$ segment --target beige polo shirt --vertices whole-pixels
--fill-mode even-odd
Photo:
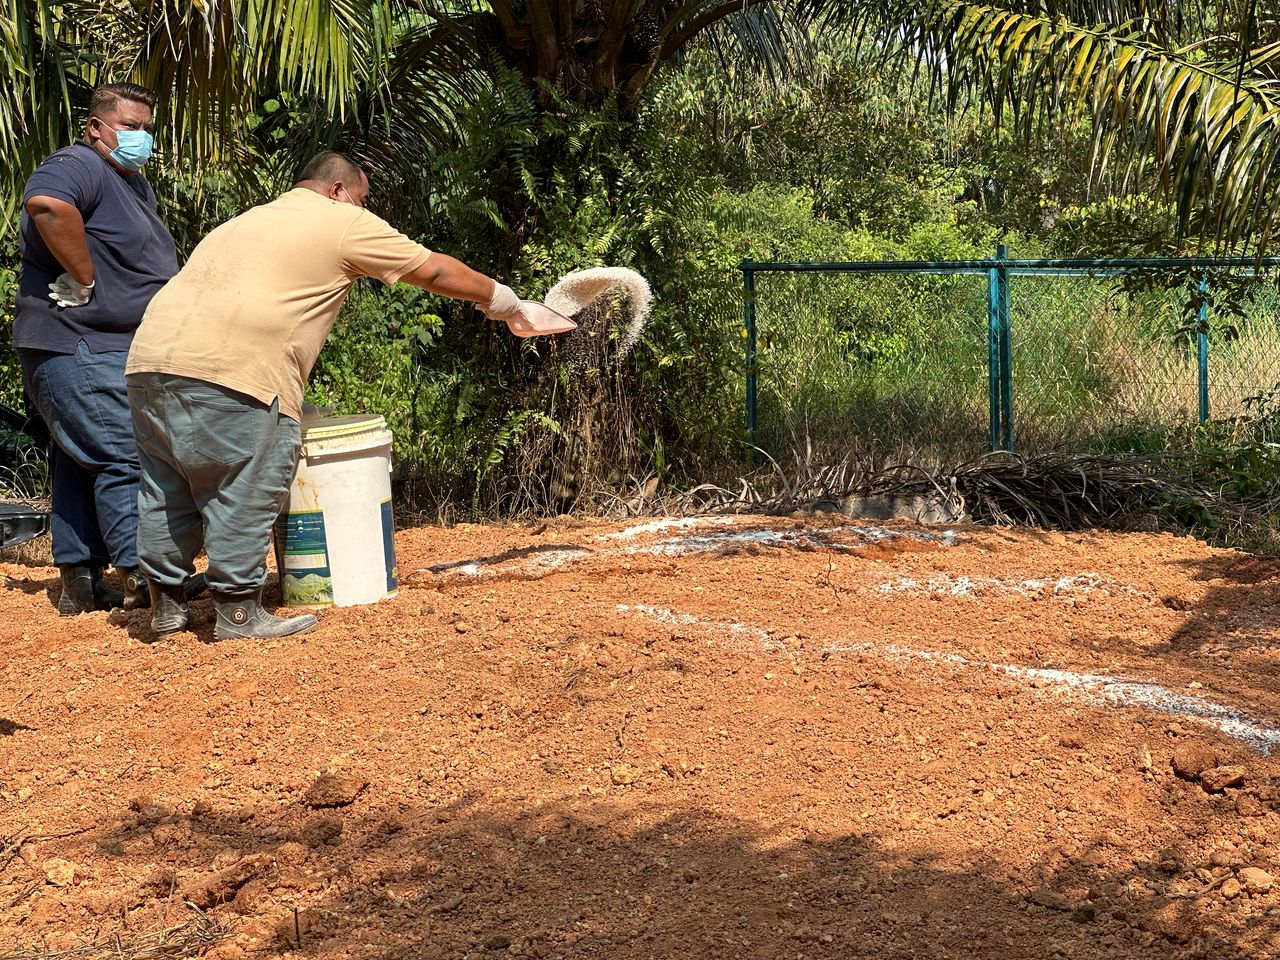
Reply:
[[[300,420],[304,385],[354,280],[369,276],[391,285],[423,264],[431,252],[397,231],[375,214],[297,187],[272,202],[255,207],[216,228],[198,244],[186,265],[152,299],[131,346],[125,373],[160,372],[208,381],[248,395],[268,405],[278,398],[281,413]]]

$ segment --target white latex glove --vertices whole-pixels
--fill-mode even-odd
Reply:
[[[521,301],[511,288],[503,284],[495,282],[495,288],[489,303],[479,305],[481,310],[491,319],[508,323],[522,318]]]
[[[48,285],[50,291],[49,296],[59,307],[75,307],[87,304],[92,297],[94,284],[85,285],[78,282],[69,273],[65,272],[59,276],[55,282]]]

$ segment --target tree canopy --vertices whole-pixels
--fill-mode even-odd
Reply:
[[[698,38],[709,39],[725,63],[747,63],[774,75],[805,67],[807,39],[816,31],[847,31],[929,84],[952,103],[981,102],[997,113],[1011,110],[1024,130],[1087,120],[1093,132],[1092,175],[1130,189],[1153,181],[1176,206],[1182,232],[1225,245],[1264,247],[1273,233],[1280,199],[1274,184],[1280,114],[1275,92],[1280,20],[1251,0],[1221,4],[1066,2],[1047,0],[997,3],[806,0],[555,0],[447,0],[106,0],[8,0],[0,37],[6,55],[0,68],[0,141],[9,196],[38,159],[75,135],[90,88],[107,79],[132,79],[160,90],[163,130],[171,156],[195,169],[218,164],[262,175],[262,151],[254,152],[251,119],[283,93],[296,97],[293,129],[278,134],[270,154],[285,167],[316,147],[340,144],[387,168],[420,162],[425,153],[458,143],[457,113],[505,69],[514,69],[551,109],[557,96],[587,106],[616,98],[623,115],[633,112],[655,75]]]

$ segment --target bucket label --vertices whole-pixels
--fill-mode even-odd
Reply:
[[[386,589],[388,595],[396,593],[398,589],[398,567],[396,559],[394,541],[394,528],[391,499],[387,499],[381,503],[381,509],[382,531],[387,585]]]
[[[331,605],[334,601],[332,575],[329,564],[327,539],[322,511],[282,513],[277,522],[277,536],[282,592],[286,605],[295,606]]]

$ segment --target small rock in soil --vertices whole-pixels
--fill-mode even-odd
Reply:
[[[1050,909],[1065,912],[1072,912],[1074,908],[1064,895],[1048,889],[1038,889],[1026,895],[1027,901]]]
[[[343,822],[340,816],[329,814],[322,814],[310,818],[303,826],[300,832],[300,838],[309,847],[319,847],[339,837],[343,831]]]
[[[628,764],[623,763],[612,767],[610,771],[610,777],[613,784],[618,785],[629,785],[635,783],[636,775],[634,769]]]
[[[275,930],[275,939],[284,945],[296,948],[300,946],[295,939],[301,933],[305,944],[308,934],[314,937],[327,929],[323,915],[317,910],[309,908],[290,913],[278,919]]]
[[[123,909],[130,905],[126,896],[118,891],[91,891],[83,900],[83,906],[91,915],[104,916],[117,914]]]
[[[241,887],[265,871],[270,864],[270,857],[265,854],[246,857],[229,867],[201,881],[191,890],[187,892],[187,899],[198,907],[204,909],[230,901],[234,898]]]
[[[1237,879],[1250,894],[1265,894],[1271,890],[1273,883],[1273,876],[1264,869],[1253,867],[1246,867],[1237,872]]]
[[[1224,897],[1228,899],[1233,899],[1237,897],[1243,889],[1242,884],[1235,878],[1233,877],[1228,879],[1222,884],[1221,891]]]
[[[1185,743],[1175,749],[1171,758],[1171,765],[1176,775],[1187,780],[1194,780],[1205,770],[1216,767],[1218,763],[1217,753],[1210,747],[1204,744],[1196,743]]]
[[[1242,794],[1236,798],[1236,810],[1238,814],[1243,817],[1262,817],[1266,812],[1266,808],[1255,796],[1248,794]]]
[[[1246,777],[1246,770],[1242,767],[1231,765],[1227,766],[1219,766],[1204,770],[1200,775],[1201,784],[1205,790],[1212,793],[1221,792],[1228,788],[1241,786],[1244,782]]]
[[[76,881],[78,872],[82,873],[76,865],[62,858],[52,858],[42,863],[40,869],[50,884],[60,887],[70,886]]]
[[[309,808],[329,808],[351,805],[368,784],[366,780],[346,774],[326,773],[320,775],[308,790],[303,801]]]
[[[484,945],[486,949],[497,951],[508,949],[511,945],[512,940],[508,936],[499,934],[492,936],[485,941]]]
[[[139,882],[139,892],[145,896],[163,897],[169,895],[176,887],[176,875],[172,869],[161,867],[156,867],[149,871]]]
[[[1135,756],[1134,761],[1137,768],[1145,773],[1151,770],[1153,765],[1152,756],[1149,747],[1143,744]]]
[[[274,853],[276,862],[285,865],[297,865],[305,861],[308,855],[308,850],[304,845],[294,842],[287,842],[277,847]]]
[[[1238,855],[1232,850],[1220,849],[1214,851],[1210,856],[1208,861],[1209,867],[1229,867],[1235,865]]]
[[[465,895],[461,895],[452,898],[434,907],[431,912],[438,913],[448,913],[459,908],[465,899]]]
[[[164,805],[147,796],[135,796],[129,800],[129,808],[137,814],[137,818],[140,825],[150,825],[155,824],[171,816],[172,811]]]
[[[234,909],[243,916],[254,916],[263,912],[270,903],[271,898],[265,882],[259,879],[255,879],[248,882],[237,891],[232,901]]]

